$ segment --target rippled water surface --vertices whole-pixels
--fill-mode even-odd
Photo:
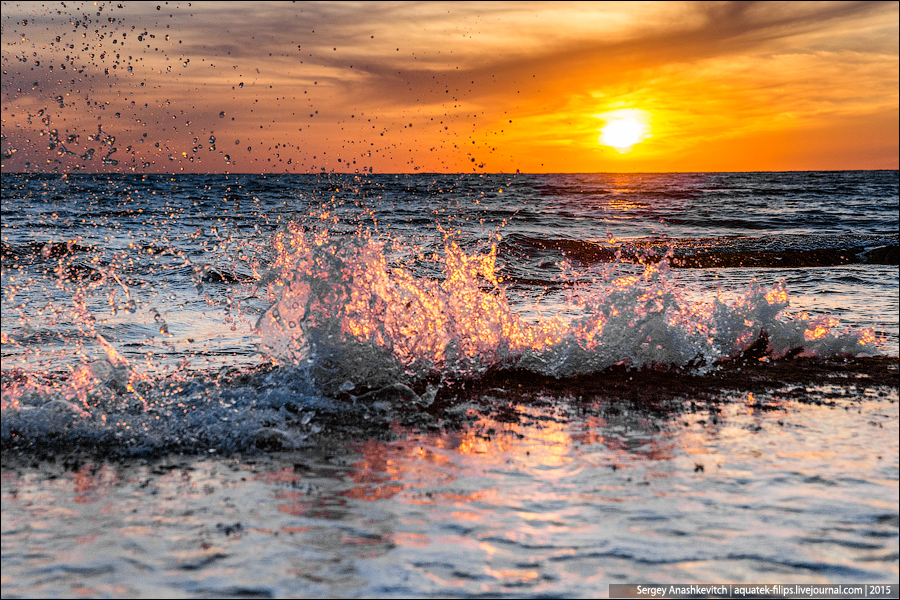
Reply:
[[[887,582],[897,579],[897,391],[860,390],[857,400],[841,399],[835,389],[815,389],[806,396],[835,405],[800,404],[774,395],[753,398],[767,409],[751,408],[746,398],[730,398],[713,423],[707,410],[665,418],[552,397],[510,408],[522,417],[514,424],[478,415],[458,432],[401,432],[392,440],[367,439],[263,457],[188,458],[172,456],[149,461],[105,462],[6,469],[3,478],[3,594],[292,596],[605,595],[608,583],[733,581],[740,582]]]

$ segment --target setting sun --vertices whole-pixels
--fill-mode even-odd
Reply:
[[[601,115],[606,121],[598,140],[601,145],[613,147],[620,152],[629,152],[634,145],[649,137],[649,126],[644,112],[636,109],[623,109]]]

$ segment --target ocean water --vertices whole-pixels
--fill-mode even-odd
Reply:
[[[603,595],[609,582],[896,582],[898,574],[898,172],[851,172],[533,175],[15,175],[2,177],[2,303],[3,595],[112,595],[340,596]]]

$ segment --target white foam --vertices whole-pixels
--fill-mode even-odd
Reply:
[[[879,355],[879,341],[871,330],[840,329],[835,318],[786,314],[790,304],[785,286],[764,287],[753,281],[742,294],[706,301],[688,298],[671,282],[666,261],[645,267],[643,273],[623,277],[614,265],[601,266],[579,278],[588,282],[571,289],[562,317],[523,316],[509,300],[495,269],[496,248],[466,254],[450,236],[425,272],[442,273],[440,278],[427,277],[391,257],[418,255],[407,247],[388,255],[385,245],[364,232],[354,236],[333,236],[291,224],[274,236],[274,259],[263,279],[271,305],[257,321],[261,363],[274,362],[277,368],[255,372],[239,380],[218,374],[218,365],[207,371],[189,371],[187,365],[166,372],[150,371],[123,356],[113,344],[94,331],[94,339],[103,353],[96,361],[85,357],[67,373],[4,371],[2,437],[5,446],[17,438],[39,445],[53,439],[72,446],[110,447],[127,454],[153,453],[169,449],[231,451],[247,448],[288,449],[300,447],[318,427],[320,411],[351,410],[346,404],[336,405],[331,398],[357,398],[353,410],[366,410],[366,403],[423,407],[433,403],[436,387],[415,393],[425,379],[477,378],[490,368],[518,368],[558,377],[595,372],[614,365],[712,368],[719,359],[737,356],[765,334],[770,357],[777,358],[794,349],[813,356]]]
[[[570,298],[576,318],[524,319],[512,309],[494,269],[495,250],[469,256],[449,239],[437,266],[444,272],[442,281],[420,277],[402,266],[390,267],[382,245],[367,237],[333,239],[292,226],[279,233],[277,271],[271,287],[274,303],[258,322],[262,350],[284,364],[311,364],[316,382],[375,386],[437,374],[459,377],[476,376],[492,367],[522,367],[545,375],[564,376],[592,372],[623,362],[634,366],[710,364],[741,353],[764,334],[769,338],[769,352],[774,358],[800,347],[807,355],[878,355],[878,343],[872,331],[838,330],[836,319],[786,315],[789,299],[783,284],[767,289],[753,282],[742,296],[705,302],[687,299],[669,282],[667,261],[647,266],[641,276],[617,277],[611,267],[595,270],[592,285],[580,287]]]

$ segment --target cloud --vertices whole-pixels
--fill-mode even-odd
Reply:
[[[893,2],[801,3],[631,3],[427,3],[231,2],[219,3],[150,3],[62,6],[25,3],[3,5],[4,40],[3,129],[8,139],[30,139],[6,131],[62,127],[92,132],[98,123],[132,145],[133,167],[158,158],[157,142],[177,158],[152,168],[227,169],[234,165],[192,152],[198,142],[211,134],[260,148],[246,168],[268,168],[275,151],[280,167],[292,155],[292,166],[342,168],[364,157],[383,170],[412,170],[407,154],[427,155],[430,168],[447,170],[475,160],[500,165],[548,162],[531,156],[550,145],[579,147],[584,154],[596,142],[597,114],[627,107],[652,112],[656,130],[641,149],[657,156],[755,132],[813,125],[844,115],[876,114],[897,106],[898,8]],[[51,124],[22,121],[42,107],[50,111]],[[18,153],[18,167],[29,154],[37,164],[44,150],[37,146]],[[54,98],[65,97],[62,110]]]

